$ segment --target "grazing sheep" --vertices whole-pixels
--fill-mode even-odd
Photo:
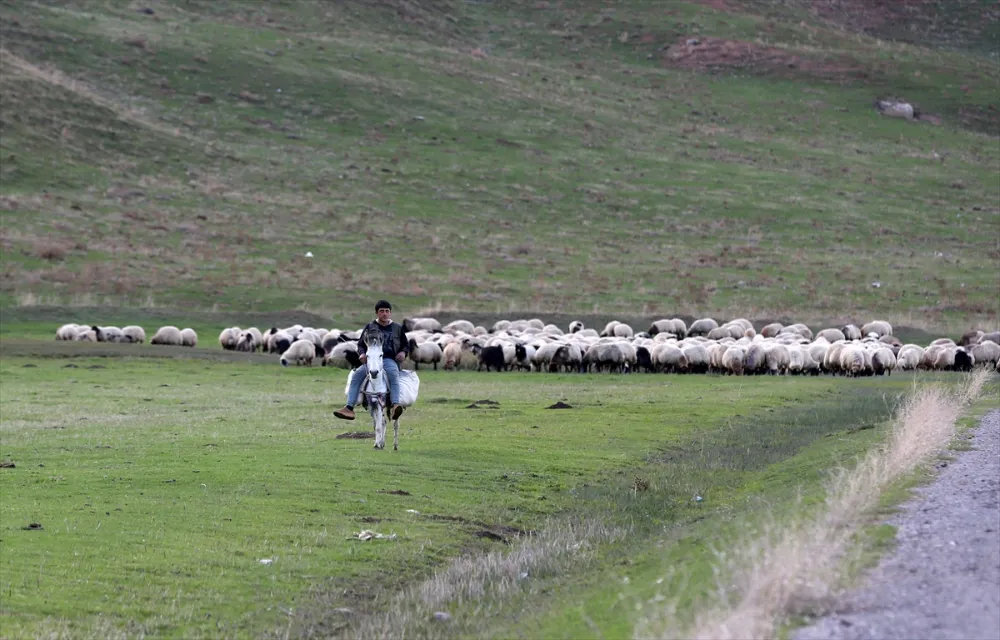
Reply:
[[[239,327],[233,327],[225,328],[219,335],[219,342],[224,350],[235,350],[240,338],[241,331]]]
[[[711,318],[701,318],[692,323],[687,332],[688,337],[701,336],[706,336],[713,330],[719,327],[718,322]]]
[[[56,332],[56,340],[66,340],[73,341],[76,334],[77,329],[80,325],[73,323],[62,325]]]
[[[488,373],[492,368],[499,372],[505,370],[506,366],[502,347],[495,345],[482,347],[476,345],[472,348],[474,354],[478,357],[478,364],[477,371],[481,371],[485,365]]]
[[[790,363],[790,356],[788,348],[784,345],[780,344],[773,344],[765,353],[765,363],[767,371],[770,375],[782,375],[787,373]]]
[[[954,363],[952,367],[953,371],[962,371],[966,372],[972,370],[975,364],[974,357],[962,347],[958,347],[955,351],[954,356]]]
[[[717,327],[712,329],[707,333],[707,337],[709,340],[718,341],[723,339],[732,337],[730,330],[728,326],[724,326],[722,327]],[[689,335],[691,334],[691,330],[689,328]]]
[[[561,368],[565,371],[578,371],[582,372],[583,355],[578,345],[571,343],[561,345],[552,356],[549,365],[549,372],[556,372]]]
[[[996,331],[994,332],[990,332],[984,333],[983,337],[981,338],[980,342],[988,340],[1000,345],[1000,331]]]
[[[822,342],[814,342],[806,347],[806,351],[811,359],[817,364],[817,370],[823,369],[822,365],[825,361],[825,357],[830,345]]]
[[[903,345],[902,341],[897,337],[890,334],[880,336],[879,342],[886,345],[895,351],[896,353]]]
[[[264,352],[281,354],[290,347],[294,340],[291,335],[284,330],[279,330],[273,327],[265,336]]]
[[[768,349],[763,343],[757,342],[750,345],[746,350],[744,358],[744,373],[750,375],[767,372],[766,354]]]
[[[568,332],[571,334],[576,333],[583,330],[585,327],[583,322],[576,320],[569,323],[568,328]]]
[[[530,371],[532,368],[532,362],[535,352],[535,347],[530,344],[521,344],[519,343],[515,345],[515,362],[519,370],[525,370]]]
[[[451,342],[444,347],[442,354],[443,365],[445,370],[452,370],[458,367],[461,361],[463,351],[461,342]]]
[[[164,326],[159,329],[150,341],[150,345],[162,345],[181,346],[183,342],[180,329],[174,326]]]
[[[891,325],[887,322],[878,320],[875,320],[862,326],[861,333],[866,336],[872,333],[874,333],[880,337],[886,335],[892,335],[893,330]]]
[[[313,341],[306,339],[301,339],[292,343],[290,347],[281,354],[280,359],[281,366],[288,366],[292,363],[298,366],[303,365],[308,366],[312,366],[313,359],[317,357],[322,357],[321,353],[316,353],[319,349]]]
[[[439,321],[433,318],[427,317],[404,318],[402,325],[407,333],[412,331],[421,330],[437,333],[442,332],[442,327]]]
[[[505,331],[509,329],[512,323],[508,320],[500,320],[495,322],[490,333],[499,333]]]
[[[234,350],[242,352],[253,352],[262,349],[263,337],[260,331],[255,326],[241,332]]]
[[[321,361],[321,366],[335,366],[341,368],[356,368],[361,365],[357,349],[357,343],[349,341],[336,344],[331,351],[324,356]]]
[[[985,335],[983,331],[979,330],[972,330],[962,334],[959,341],[957,342],[958,346],[967,347],[979,343]]]
[[[896,357],[892,350],[887,347],[880,347],[872,355],[872,366],[874,375],[891,375],[891,371],[895,368],[897,364]]]
[[[637,371],[641,369],[648,373],[654,372],[654,365],[652,361],[650,351],[645,347],[636,347],[636,361],[635,370]]]
[[[446,333],[457,334],[459,333],[472,334],[475,328],[472,322],[465,320],[456,320],[444,326],[442,330]]]
[[[845,375],[853,377],[864,375],[866,368],[865,348],[852,343],[845,346],[840,353],[840,369]]]
[[[760,334],[763,336],[770,338],[775,337],[781,333],[784,327],[781,323],[775,322],[762,327]]]
[[[432,364],[435,370],[437,370],[438,364],[442,358],[442,350],[438,344],[434,342],[426,342],[418,344],[415,339],[409,339],[409,358],[414,364],[415,370],[419,370],[419,364]]]
[[[73,336],[73,341],[90,342],[97,342],[97,334],[93,327],[85,326],[87,325],[78,325]]]
[[[921,346],[913,344],[907,344],[902,346],[896,356],[896,368],[902,371],[909,370],[916,370],[920,367],[924,354],[924,350]]]
[[[667,373],[683,373],[687,372],[688,366],[688,361],[682,350],[675,345],[665,344],[658,347],[651,354],[657,358],[655,362],[660,370]]]
[[[722,367],[729,375],[742,375],[744,370],[744,362],[745,352],[743,348],[738,346],[732,345],[724,353],[722,359]]]
[[[658,320],[652,323],[647,331],[648,335],[652,337],[662,333],[669,334],[679,339],[684,339],[687,335],[687,328],[684,322],[676,317],[672,319],[664,319]]]
[[[841,330],[847,340],[860,340],[862,337],[862,332],[856,325],[852,324],[846,324]]]
[[[806,324],[796,323],[784,327],[779,331],[779,335],[790,335],[788,334],[796,335],[811,341],[813,338],[813,334]]]
[[[846,340],[847,338],[845,334],[842,330],[835,328],[827,328],[820,331],[816,334],[816,339],[823,339],[832,344],[834,342]]]
[[[124,342],[124,334],[120,328],[112,326],[101,327],[97,326],[90,327],[95,332],[98,342],[119,343]]]
[[[690,344],[682,348],[682,352],[687,360],[687,370],[691,373],[707,373],[709,369],[710,363],[709,353],[705,347],[699,344]]]
[[[181,331],[181,346],[190,347],[196,347],[197,343],[197,334],[192,328],[186,328]]]
[[[141,344],[145,342],[146,338],[145,332],[141,326],[135,325],[130,325],[122,328],[123,338],[126,343],[134,343]]]
[[[990,340],[983,340],[971,347],[971,354],[976,364],[986,366],[990,366],[995,369],[1000,368],[1000,345]]]

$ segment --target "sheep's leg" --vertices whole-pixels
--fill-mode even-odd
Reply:
[[[394,451],[398,450],[398,437],[399,423],[398,419],[393,420],[394,434],[394,445],[393,449]]]
[[[438,363],[436,362],[434,362],[433,365],[435,371],[437,371],[438,367]]]

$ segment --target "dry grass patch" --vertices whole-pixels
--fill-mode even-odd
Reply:
[[[482,635],[491,623],[490,617],[510,598],[532,589],[547,577],[578,569],[590,559],[600,545],[613,543],[624,538],[626,530],[594,520],[582,522],[555,523],[537,532],[517,539],[511,551],[498,551],[458,558],[431,578],[401,594],[397,594],[385,599],[387,611],[374,613],[355,621],[347,635],[359,638],[397,638],[441,635],[441,630],[434,627],[445,623],[449,626],[448,633],[457,633],[461,636]]]
[[[993,372],[981,368],[966,377],[955,391],[935,385],[915,390],[898,410],[885,446],[865,456],[853,470],[842,470],[833,477],[824,508],[817,514],[785,527],[769,525],[762,536],[735,547],[731,554],[720,554],[718,602],[696,613],[692,627],[682,631],[673,616],[674,608],[661,609],[640,621],[635,631],[636,637],[685,637],[717,640],[773,637],[781,624],[792,616],[822,611],[845,584],[845,572],[866,515],[877,506],[880,495],[897,481],[945,450],[955,433],[956,422],[966,408],[977,399]]]

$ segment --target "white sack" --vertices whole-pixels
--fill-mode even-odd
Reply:
[[[420,381],[416,372],[405,370],[400,370],[399,380],[400,392],[400,404],[404,407],[409,407],[415,404],[418,394]],[[353,377],[360,369],[354,369],[349,372],[344,393],[349,393],[350,387]],[[352,404],[356,406],[361,402],[360,392],[359,395]]]

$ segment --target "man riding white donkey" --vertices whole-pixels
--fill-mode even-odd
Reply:
[[[366,325],[362,331],[363,337],[377,331],[381,334],[384,374],[387,379],[391,405],[388,413],[391,420],[396,421],[402,415],[403,407],[400,403],[399,365],[405,360],[409,350],[404,327],[391,319],[392,304],[385,300],[379,300],[375,306],[376,319]],[[362,384],[368,379],[368,369],[366,364],[368,358],[366,341],[362,338],[358,344],[359,360],[362,366],[351,376],[346,405],[333,413],[338,419],[355,420],[354,402],[362,388]]]

